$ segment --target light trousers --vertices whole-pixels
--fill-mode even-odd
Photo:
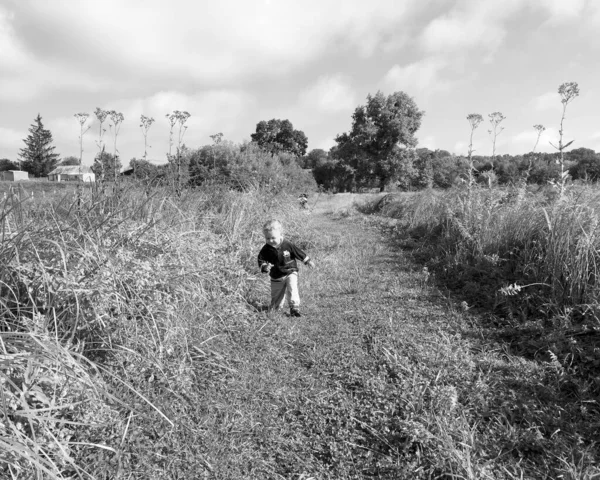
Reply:
[[[271,302],[270,309],[279,309],[283,308],[286,298],[291,309],[292,308],[299,308],[300,304],[298,285],[298,272],[292,272],[292,273],[284,277],[276,279],[271,279]]]

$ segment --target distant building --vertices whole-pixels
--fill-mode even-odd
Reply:
[[[58,182],[65,181],[72,181],[95,182],[95,176],[90,167],[86,166],[68,165],[70,166],[60,166],[56,168],[48,174],[49,181],[54,181]]]
[[[10,181],[29,180],[28,172],[24,171],[16,170],[10,170],[6,171],[0,172],[0,180]]]

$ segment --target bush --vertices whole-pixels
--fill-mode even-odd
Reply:
[[[269,153],[254,143],[248,143],[239,145],[226,141],[216,145],[202,147],[194,151],[189,152],[188,157],[190,172],[190,183],[197,186],[212,183],[224,184],[231,188],[242,191],[250,189],[267,188],[275,192],[284,191],[295,192],[316,190],[316,185],[310,173],[300,168],[295,156],[286,153],[274,154]]]

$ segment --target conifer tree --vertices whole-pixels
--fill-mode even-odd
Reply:
[[[26,147],[20,150],[19,155],[20,165],[21,169],[26,171],[35,177],[47,176],[55,167],[58,162],[60,155],[54,152],[55,148],[52,144],[53,140],[51,132],[44,128],[40,114],[39,113],[29,130],[30,133],[24,141]]]

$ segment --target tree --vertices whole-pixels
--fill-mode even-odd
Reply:
[[[357,181],[363,181],[370,178],[377,178],[381,192],[384,191],[386,185],[397,178],[400,173],[409,171],[407,161],[415,156],[405,152],[417,146],[417,140],[414,133],[419,129],[424,112],[419,110],[413,98],[402,92],[396,92],[386,97],[382,92],[378,91],[375,96],[367,95],[367,105],[357,107],[352,117],[353,121],[350,132],[336,136],[337,147],[334,151],[335,156],[350,164],[354,168]]]
[[[29,131],[30,133],[24,141],[26,147],[20,150],[19,155],[22,169],[37,177],[47,176],[49,172],[54,169],[58,161],[59,154],[54,153],[55,147],[51,145],[53,140],[51,132],[44,128],[40,114],[35,118],[35,123],[30,126]]]
[[[594,150],[586,148],[576,148],[567,153],[567,160],[575,163],[569,170],[570,175],[575,179],[589,180],[595,182],[600,180],[600,155],[594,152]]]
[[[322,164],[328,160],[328,155],[326,151],[322,149],[312,149],[304,159],[304,163],[303,167],[311,169],[315,168]]]
[[[61,166],[68,166],[79,165],[79,160],[77,157],[73,156],[69,156],[64,158],[59,162],[60,167]]]
[[[157,166],[144,159],[140,159],[132,158],[129,163],[129,167],[134,171],[133,175],[135,179],[146,181],[150,181],[159,175],[159,170]]]
[[[18,165],[14,162],[8,159],[4,158],[0,160],[0,171],[18,170]]]
[[[268,121],[260,121],[256,126],[256,132],[251,135],[252,141],[256,142],[260,147],[268,151],[273,155],[283,152],[286,152],[301,157],[305,155],[308,144],[308,140],[304,132],[298,130],[294,130],[292,123],[288,120],[273,119]]]
[[[327,190],[331,190],[339,192],[351,191],[355,186],[355,173],[353,168],[349,165],[340,160],[327,160],[314,167],[313,172],[314,178],[318,185]]]
[[[122,166],[118,155],[110,154],[103,148],[102,151],[97,154],[91,167],[92,171],[96,176],[97,181],[102,182],[107,179],[113,179],[117,178]]]
[[[434,179],[433,160],[435,156],[435,152],[425,148],[416,149],[417,158],[415,166],[417,172],[415,179],[414,186],[422,188],[431,188],[433,185]]]

